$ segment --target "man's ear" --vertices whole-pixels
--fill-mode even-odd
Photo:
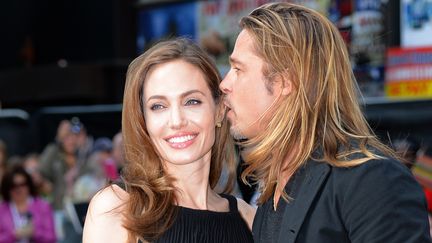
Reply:
[[[292,92],[293,88],[293,84],[288,74],[287,73],[283,73],[283,74],[278,75],[277,78],[278,83],[280,83],[282,87],[281,88],[281,95],[286,96],[288,95]]]
[[[283,85],[281,94],[285,96],[289,95],[292,92],[293,86],[291,79],[283,78]]]

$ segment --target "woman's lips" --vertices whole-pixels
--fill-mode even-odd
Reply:
[[[194,143],[195,139],[196,138],[198,134],[183,134],[181,135],[177,135],[171,136],[165,139],[169,145],[171,147],[177,149],[182,149],[187,147]]]

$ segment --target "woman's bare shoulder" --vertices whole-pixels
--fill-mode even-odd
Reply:
[[[239,211],[244,220],[246,221],[249,227],[249,229],[252,229],[252,225],[256,212],[256,208],[250,205],[243,200],[244,199],[237,198],[238,206]]]
[[[123,221],[125,206],[128,199],[128,193],[116,185],[112,185],[103,189],[94,196],[91,201],[88,209],[84,226],[83,239],[83,243],[92,242],[126,242],[127,238],[127,231],[123,225]]]
[[[123,208],[129,197],[127,192],[118,186],[116,185],[112,185],[103,189],[96,194],[92,199],[89,208],[93,209],[97,212],[107,212]]]

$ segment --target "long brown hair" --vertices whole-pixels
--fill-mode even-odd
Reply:
[[[194,65],[203,73],[216,105],[221,105],[221,92],[218,87],[221,79],[220,75],[213,61],[195,44],[191,41],[183,38],[179,38],[158,43],[133,61],[129,66],[127,73],[123,104],[122,127],[126,163],[123,174],[126,189],[129,194],[129,200],[126,204],[125,220],[124,225],[129,232],[129,240],[134,241],[138,238],[150,241],[154,240],[169,228],[175,218],[175,201],[174,188],[172,184],[172,178],[164,172],[161,159],[150,138],[146,128],[143,109],[143,86],[148,74],[154,66],[174,60],[180,59]],[[224,191],[231,191],[234,182],[235,162],[233,143],[229,135],[229,128],[227,122],[223,121],[221,127],[216,129],[216,136],[212,151],[209,180],[211,188],[215,187],[218,181],[225,161],[229,172],[229,179]]]
[[[282,189],[282,175],[290,177],[309,159],[325,162],[333,166],[344,167],[356,166],[372,159],[378,159],[384,156],[395,156],[393,151],[379,141],[373,133],[363,115],[358,102],[359,90],[352,71],[346,46],[337,28],[326,18],[317,12],[301,6],[287,3],[265,4],[241,19],[240,26],[252,36],[257,54],[265,61],[263,72],[266,77],[281,77],[292,82],[293,90],[287,97],[281,98],[265,130],[256,137],[245,143],[247,151],[245,158],[247,167],[242,175],[243,181],[249,176],[259,181],[261,195],[257,203],[262,203],[272,196],[276,189]],[[352,154],[358,154],[355,159],[348,158]],[[288,196],[284,191],[282,197],[287,200]],[[284,163],[289,155],[289,164]]]

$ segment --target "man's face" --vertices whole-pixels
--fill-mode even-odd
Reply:
[[[227,107],[227,117],[231,125],[231,133],[235,139],[253,138],[263,129],[263,125],[269,117],[271,112],[270,108],[274,103],[281,91],[280,85],[273,85],[270,91],[268,87],[270,85],[263,75],[264,60],[256,54],[252,37],[247,30],[242,30],[238,37],[233,52],[230,57],[231,68],[221,83],[219,88],[225,93],[225,98],[224,102]]]

